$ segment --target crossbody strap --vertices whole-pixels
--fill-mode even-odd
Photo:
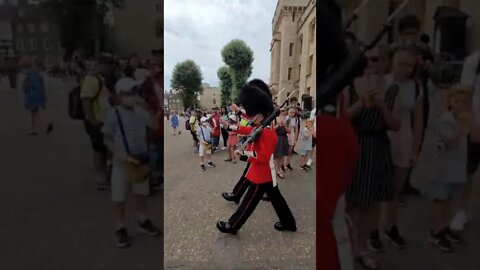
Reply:
[[[116,112],[117,119],[121,133],[123,142],[124,144],[125,149],[128,155],[131,155],[130,149],[128,143],[125,132],[122,119],[119,112],[118,108],[115,108],[115,114]]]
[[[206,140],[204,136],[203,129],[203,127],[200,127],[200,129],[204,142],[206,142]]]

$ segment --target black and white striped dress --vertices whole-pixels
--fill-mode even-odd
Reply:
[[[390,143],[387,134],[388,129],[378,109],[373,106],[362,109],[352,121],[356,133],[359,140],[360,152],[356,170],[351,184],[346,193],[346,199],[348,204],[354,207],[368,207],[375,203],[382,201],[387,201],[392,198],[391,175],[392,165],[390,149]],[[387,107],[392,111],[399,89],[397,86],[392,86],[386,92],[385,97]],[[351,105],[358,101],[358,96],[353,88],[349,90]]]

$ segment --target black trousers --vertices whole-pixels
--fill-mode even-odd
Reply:
[[[248,187],[249,183],[249,182],[245,177],[246,174],[250,166],[250,163],[247,163],[247,165],[240,178],[236,185],[234,187],[232,192],[237,199],[240,200],[243,196]]]
[[[227,143],[229,135],[227,130],[223,128],[221,128],[221,133],[223,140],[224,147],[227,147]]]
[[[229,223],[234,231],[238,231],[248,219],[253,212],[263,196],[266,193],[281,223],[290,228],[296,228],[296,222],[294,217],[279,189],[277,185],[275,188],[271,182],[260,184],[255,184],[247,180],[248,184],[248,188],[242,201],[239,207],[229,219]]]

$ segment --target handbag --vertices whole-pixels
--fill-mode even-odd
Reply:
[[[145,181],[148,177],[150,173],[149,159],[149,155],[147,153],[143,154],[133,155],[131,153],[126,135],[121,117],[119,112],[117,108],[115,108],[115,111],[117,118],[124,146],[126,151],[128,155],[138,160],[140,164],[138,165],[133,164],[126,162],[125,163],[127,167],[128,178],[133,182],[138,182]]]

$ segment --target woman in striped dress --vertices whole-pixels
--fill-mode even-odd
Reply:
[[[347,209],[348,214],[351,218],[355,237],[352,239],[357,259],[366,269],[378,269],[377,262],[368,254],[367,249],[375,249],[376,241],[372,241],[378,237],[379,208],[380,202],[389,200],[392,194],[390,181],[391,165],[390,143],[387,134],[387,130],[398,130],[400,126],[400,120],[397,113],[399,105],[397,99],[398,87],[387,88],[383,74],[385,69],[385,61],[381,61],[380,52],[378,48],[369,52],[369,64],[365,72],[364,76],[356,79],[353,86],[349,90],[345,101],[349,105],[349,113],[359,141],[360,153],[355,174],[351,184],[346,193]]]

